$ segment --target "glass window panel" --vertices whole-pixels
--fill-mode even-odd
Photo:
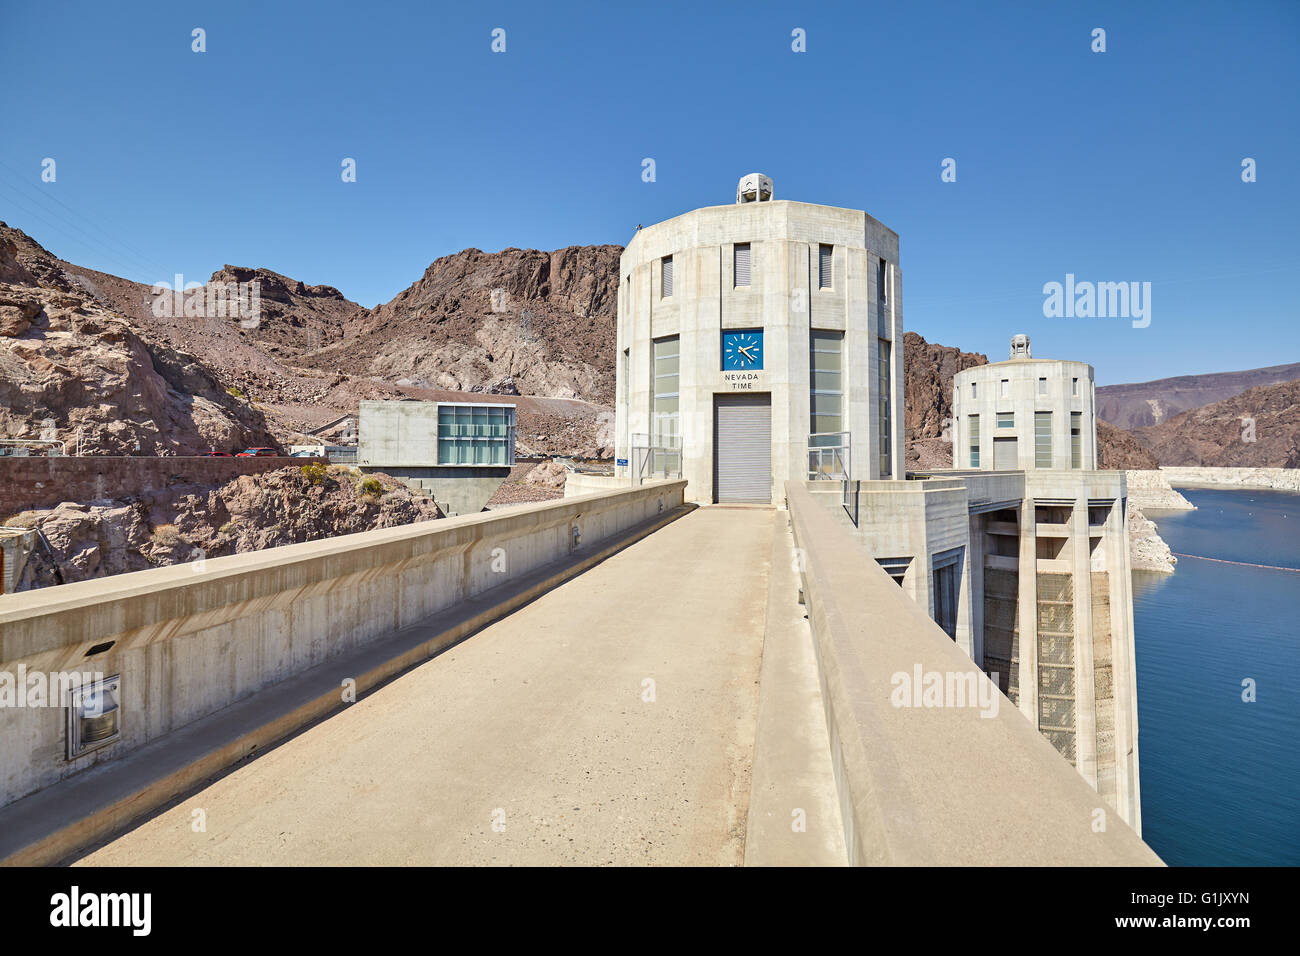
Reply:
[[[838,371],[842,368],[841,357],[839,351],[822,351],[814,350],[811,354],[810,359],[811,369],[818,370]]]
[[[813,433],[831,433],[841,431],[841,416],[837,414],[814,414],[812,417]]]
[[[665,397],[661,396],[656,398],[655,403],[655,412],[657,415],[662,414],[676,414],[679,410],[679,399],[676,397]]]
[[[841,395],[829,395],[813,394],[811,398],[811,409],[814,415],[841,415]]]
[[[679,340],[677,336],[671,336],[654,341],[654,355],[657,360],[663,357],[679,355]]]
[[[812,389],[819,391],[841,391],[841,374],[838,370],[830,371],[814,370],[812,374]]]

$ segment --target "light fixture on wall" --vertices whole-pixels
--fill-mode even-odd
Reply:
[[[73,759],[118,740],[121,736],[120,675],[113,676],[72,690],[68,707],[67,744],[67,759]]]

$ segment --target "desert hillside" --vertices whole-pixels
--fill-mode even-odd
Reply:
[[[611,458],[613,451],[615,320],[620,246],[578,246],[552,251],[509,249],[491,254],[473,248],[435,260],[410,287],[375,309],[363,308],[330,285],[311,285],[264,268],[227,265],[210,276],[209,284],[259,283],[261,311],[257,323],[195,313],[176,318],[161,309],[151,287],[61,261],[19,230],[0,224],[0,393],[0,434],[31,438],[51,421],[58,438],[66,441],[80,427],[96,451],[191,454],[206,448],[301,442],[305,431],[337,423],[321,437],[337,437],[364,399],[443,400],[468,397],[517,403],[520,454]],[[1292,386],[1300,376],[1300,364],[1098,388],[1098,434],[1102,467],[1134,469],[1178,464],[1295,465],[1300,431]],[[955,373],[989,359],[906,332],[904,341],[905,415],[909,468],[950,467],[952,446],[944,439]],[[1256,418],[1256,442],[1243,442],[1241,416]]]
[[[1185,411],[1226,400],[1257,386],[1277,384],[1300,379],[1300,362],[1250,370],[1174,377],[1146,382],[1101,386],[1096,389],[1097,413],[1100,419],[1130,430],[1141,427],[1161,424]]]
[[[1162,465],[1179,466],[1300,468],[1300,380],[1255,387],[1231,398],[1184,412],[1161,424],[1138,429],[1134,433],[1137,439],[1157,457]]]

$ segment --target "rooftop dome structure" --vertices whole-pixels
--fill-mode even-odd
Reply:
[[[769,201],[774,198],[774,188],[772,178],[760,173],[750,173],[740,179],[737,187],[736,204]]]

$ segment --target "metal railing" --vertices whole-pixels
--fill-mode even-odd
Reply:
[[[65,442],[54,440],[0,440],[0,457],[60,457],[66,454]]]
[[[851,475],[851,434],[846,431],[829,433],[813,433],[808,436],[808,480],[845,480]]]
[[[629,474],[633,481],[638,484],[648,478],[658,477],[667,478],[675,477],[680,479],[682,471],[682,452],[679,436],[658,436],[658,443],[651,443],[649,435],[639,433],[633,436]]]

